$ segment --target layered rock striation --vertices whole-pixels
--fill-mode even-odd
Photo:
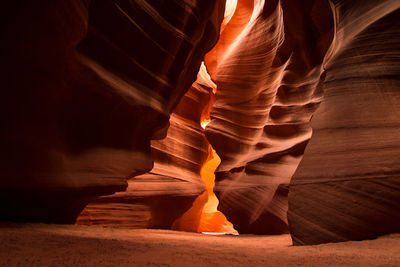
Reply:
[[[291,235],[296,245],[371,238],[386,233],[400,231],[398,202],[400,197],[397,161],[399,138],[398,113],[399,109],[398,92],[398,24],[396,18],[400,4],[395,1],[371,1],[367,3],[343,1],[265,1],[238,1],[237,8],[231,20],[224,28],[220,40],[214,49],[206,55],[206,63],[218,89],[211,115],[212,119],[206,130],[207,137],[220,156],[222,161],[216,173],[216,192],[220,200],[219,208],[241,233],[281,233],[287,231],[287,210]],[[303,162],[299,165],[306,146],[312,135],[312,127],[315,132]],[[290,191],[290,204],[288,208],[288,191]],[[322,101],[324,107],[317,110]],[[310,121],[315,113],[311,128]]]
[[[87,203],[91,201],[79,218],[78,223],[133,227],[171,228],[196,231],[207,196],[206,186],[199,174],[208,157],[210,143],[222,161],[216,170],[214,191],[219,200],[219,208],[240,233],[278,234],[290,231],[295,245],[373,238],[382,234],[400,231],[399,134],[400,97],[399,92],[399,2],[395,0],[350,1],[346,0],[280,0],[229,1],[225,7],[225,1],[173,1],[117,0],[65,2],[67,1],[13,2],[2,18],[2,58],[3,103],[0,107],[1,132],[0,191],[0,219],[72,223]],[[213,81],[196,74],[203,59]],[[210,122],[204,130],[199,126],[205,112],[210,114]],[[215,90],[215,103],[209,99]]]
[[[210,64],[210,72],[217,85],[216,101],[211,112],[211,122],[206,129],[206,136],[221,158],[221,163],[216,172],[216,184],[215,191],[220,201],[219,208],[241,233],[273,234],[287,232],[287,196],[290,180],[303,155],[304,149],[311,136],[310,118],[322,99],[322,93],[319,86],[323,60],[333,38],[333,20],[329,3],[319,1],[255,1],[251,4],[247,1],[238,1],[236,12],[221,34],[221,39],[216,46],[206,57],[206,64]]]
[[[366,239],[393,232],[400,232],[400,112],[400,89],[399,75],[400,41],[399,37],[400,25],[398,18],[400,14],[400,2],[393,1],[336,1],[334,8],[336,30],[335,39],[332,44],[331,53],[325,62],[326,74],[325,80],[321,87],[324,93],[324,100],[312,119],[313,136],[305,151],[304,157],[291,181],[289,195],[289,208],[288,217],[290,229],[294,244],[298,245]]]
[[[151,150],[154,163],[153,169],[148,173],[133,178],[128,181],[128,187],[126,191],[109,196],[98,198],[88,205],[78,219],[78,224],[99,224],[113,226],[120,226],[139,228],[161,228],[170,229],[175,221],[191,208],[196,198],[199,208],[195,210],[198,214],[193,215],[193,223],[189,223],[185,230],[196,231],[202,207],[207,200],[207,196],[197,199],[206,190],[206,186],[200,175],[201,168],[208,156],[208,144],[200,124],[201,115],[209,100],[209,87],[196,81],[182,98],[171,116],[167,136],[161,140],[152,140],[151,145]],[[138,205],[139,211],[131,210],[130,215],[120,219],[125,210],[134,209]],[[183,227],[175,226],[178,230]]]
[[[160,2],[108,0],[104,1],[45,1],[37,2],[25,1],[12,3],[2,19],[2,42],[1,57],[2,61],[3,101],[0,112],[2,129],[0,139],[3,157],[0,162],[1,218],[13,220],[34,220],[50,222],[74,222],[76,217],[91,197],[126,190],[127,178],[148,172],[153,166],[150,153],[150,140],[164,137],[168,125],[169,115],[195,79],[203,56],[216,43],[224,10],[224,2],[188,2],[180,1]]]

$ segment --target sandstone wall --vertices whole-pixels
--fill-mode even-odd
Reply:
[[[151,169],[150,140],[163,138],[168,125],[169,115],[195,79],[203,56],[217,41],[224,8],[223,1],[208,2],[160,1],[63,1],[22,1],[10,3],[2,19],[2,47],[1,51],[3,102],[0,108],[2,129],[0,138],[2,158],[0,162],[1,218],[16,220],[34,220],[54,222],[73,222],[90,197],[122,191],[127,187],[127,178],[145,173]]]

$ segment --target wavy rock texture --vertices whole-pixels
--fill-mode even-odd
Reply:
[[[1,76],[4,90],[0,107],[1,121],[0,202],[0,219],[72,223],[81,210],[94,196],[110,194],[127,188],[126,192],[96,199],[82,213],[78,223],[142,227],[168,228],[203,195],[205,186],[198,173],[207,156],[208,143],[199,124],[201,113],[208,101],[210,85],[200,79],[192,85],[205,54],[216,42],[221,31],[220,41],[205,57],[206,66],[217,86],[216,99],[205,134],[222,161],[217,170],[215,191],[220,201],[219,208],[240,233],[273,234],[290,231],[295,245],[369,238],[386,233],[400,231],[399,134],[399,1],[395,0],[305,0],[237,1],[235,13],[223,22],[225,1],[189,1],[101,0],[72,2],[58,1],[13,2],[2,18]],[[166,137],[163,141],[149,141]]]
[[[200,118],[205,107],[209,101],[209,93],[210,87],[199,78],[182,98],[170,118],[170,124],[166,138],[162,140],[155,140],[151,142],[152,154],[154,161],[154,167],[150,172],[133,178],[129,180],[126,192],[117,193],[109,197],[99,198],[88,205],[78,219],[77,224],[99,224],[113,226],[136,228],[163,228],[170,229],[174,221],[192,206],[194,200],[206,190],[206,186],[200,175],[201,168],[208,156],[208,142],[205,138],[203,131],[200,125]],[[203,198],[199,200],[204,205],[208,198]],[[123,216],[125,211],[129,216]],[[197,217],[201,216],[200,212]]]
[[[288,218],[293,241],[296,245],[366,239],[393,232],[400,232],[400,89],[399,77],[400,73],[400,44],[399,1],[336,1],[334,8],[336,24],[336,33],[326,65],[326,79],[321,87],[324,92],[324,100],[312,119],[313,136],[290,185]]]
[[[399,190],[398,163],[399,129],[398,37],[399,26],[396,20],[399,1],[304,1],[300,2],[292,1],[238,1],[236,12],[224,29],[217,45],[206,57],[206,64],[217,85],[217,99],[212,111],[212,121],[206,129],[206,135],[222,160],[216,174],[216,192],[220,200],[219,208],[241,233],[281,233],[287,230],[288,186],[290,182],[290,203],[288,215],[291,234],[296,245],[369,238],[386,233],[399,231]],[[292,177],[301,159],[312,132],[309,122],[316,111],[313,122],[314,134],[309,148],[292,181]],[[324,96],[323,107],[316,112]]]
[[[150,138],[163,138],[167,129],[169,115],[195,79],[203,56],[216,43],[224,9],[224,2],[160,1],[97,0],[93,1],[26,1],[11,3],[2,19],[2,44],[1,55],[3,91],[1,110],[1,136],[0,187],[1,193],[0,218],[12,220],[34,220],[50,222],[73,222],[90,197],[124,190],[127,186],[127,178],[144,173],[153,168],[150,153]]]
[[[206,136],[220,157],[222,161],[216,172],[216,184],[215,191],[220,201],[219,208],[240,233],[254,233],[261,234],[282,233],[287,231],[287,221],[286,217],[288,185],[293,174],[302,157],[304,149],[311,136],[310,119],[322,99],[322,93],[319,86],[323,60],[333,36],[333,20],[328,2],[318,1],[260,1],[238,1],[236,11],[231,20],[225,27],[217,46],[206,56],[206,63],[217,86],[216,101],[211,113],[212,120],[206,129]]]

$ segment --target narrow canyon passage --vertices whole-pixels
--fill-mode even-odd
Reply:
[[[231,222],[229,222],[224,214],[217,209],[219,202],[213,190],[215,185],[215,171],[221,162],[220,158],[209,142],[208,141],[207,152],[207,158],[200,170],[200,177],[204,180],[207,190],[197,197],[190,209],[174,222],[172,229],[177,230],[201,232],[207,234],[231,234],[236,235],[238,234]],[[212,107],[215,102],[215,95],[217,87],[207,72],[205,65],[202,63],[199,73],[197,83],[208,84],[209,100],[202,112],[200,118],[200,123],[204,136],[204,131],[211,120],[210,113]]]
[[[79,1],[47,0],[41,1],[9,1],[3,16],[1,51],[3,101],[0,107],[0,145],[3,156],[0,161],[0,220],[6,221],[72,224],[81,229],[89,225],[118,228],[134,233],[136,228],[145,233],[158,229],[169,230],[174,235],[207,240],[246,240],[246,234],[273,235],[290,234],[294,246],[376,238],[382,235],[400,232],[400,89],[400,0],[225,0],[208,1],[176,0],[169,1],[127,0]],[[219,234],[208,238],[196,233]],[[240,238],[222,235],[240,234]]]
[[[340,215],[330,216],[329,209],[335,211],[343,195],[352,194],[336,188],[338,194],[327,185],[318,182],[321,177],[326,177],[326,181],[332,181],[344,173],[360,169],[358,165],[365,161],[364,148],[375,144],[368,139],[374,135],[366,125],[363,143],[352,142],[360,158],[351,168],[349,160],[335,168],[342,158],[333,158],[329,166],[325,162],[336,146],[345,159],[355,157],[342,148],[337,141],[344,142],[353,135],[332,132],[337,125],[345,127],[345,133],[353,126],[369,120],[355,116],[369,110],[366,99],[360,100],[362,95],[369,99],[381,91],[380,86],[360,91],[365,86],[360,69],[346,63],[355,61],[352,40],[359,34],[369,41],[369,34],[374,35],[378,28],[362,33],[362,27],[356,31],[336,12],[347,14],[341,5],[325,1],[239,1],[222,1],[226,7],[224,14],[216,9],[210,20],[214,34],[220,32],[219,37],[201,58],[205,63],[195,70],[197,77],[172,111],[168,127],[164,127],[165,138],[159,133],[157,139],[150,142],[154,165],[149,172],[129,179],[127,191],[102,198],[87,206],[78,221],[84,224],[98,224],[132,228],[159,228],[195,232],[257,234],[286,234],[290,229],[296,244],[326,240],[342,240],[358,238],[375,232],[373,207],[367,212],[350,202],[342,207],[348,209],[349,222],[367,223],[368,231],[362,231],[352,227],[343,227]],[[391,16],[381,21],[380,16],[395,8],[394,2],[385,1],[374,19],[365,15],[363,19],[387,27],[388,34],[396,31]],[[373,102],[370,106],[383,111],[377,115],[376,121],[385,118],[394,122],[398,120],[387,104],[378,108]],[[381,163],[371,159],[372,172],[381,173]],[[361,83],[359,87],[342,81],[349,75]],[[398,140],[388,133],[389,138],[382,138],[391,148]],[[386,73],[391,62],[384,57],[378,56]],[[313,135],[308,155],[297,170],[307,145]],[[321,188],[329,195],[329,203],[322,205]],[[303,185],[299,179],[307,181],[315,176],[316,184]],[[336,33],[344,30],[352,32],[345,39]],[[388,221],[387,226],[376,229],[397,229],[395,224]],[[387,91],[395,95],[396,88],[387,83]],[[337,110],[338,106],[352,116],[343,116]],[[354,131],[354,139],[361,140],[358,135],[363,131],[359,129]],[[384,199],[397,199],[399,195],[390,193]],[[383,205],[378,210],[388,210],[387,214],[392,214],[391,208]],[[378,55],[385,55],[385,45],[381,47]],[[324,171],[331,168],[333,177]],[[342,70],[345,65],[349,68],[346,74]],[[366,201],[361,193],[357,198]],[[368,188],[378,185],[366,183]],[[314,115],[314,126],[309,125]],[[317,176],[318,166],[323,166]],[[323,162],[315,165],[315,159]],[[317,192],[311,196],[308,190]],[[382,187],[383,192],[392,190]],[[223,19],[218,20],[217,12]],[[354,101],[347,101],[352,96]]]
[[[201,177],[206,183],[208,199],[204,207],[200,218],[200,222],[198,232],[207,233],[216,233],[235,234],[239,234],[234,228],[233,224],[227,220],[226,216],[220,211],[218,211],[218,207],[219,201],[215,194],[213,190],[215,186],[215,171],[221,162],[220,158],[216,152],[210,144],[208,149],[209,153],[209,156],[206,162],[203,166],[201,170]],[[206,119],[201,122],[202,127],[205,129],[210,120]]]

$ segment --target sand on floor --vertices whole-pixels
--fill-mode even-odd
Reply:
[[[400,234],[393,234],[372,240],[325,244],[321,245],[292,247],[290,235],[266,236],[243,235],[239,236],[210,236],[201,234],[163,230],[149,230],[106,228],[99,226],[4,223],[0,224],[0,266],[228,266],[350,266],[400,266]]]

